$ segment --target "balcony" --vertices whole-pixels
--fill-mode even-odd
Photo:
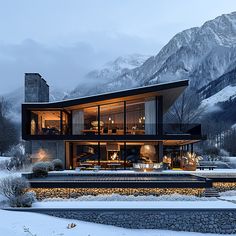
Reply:
[[[183,123],[185,124],[177,123],[165,123],[167,124],[163,124],[163,134],[166,135],[201,135],[201,124],[191,123]]]

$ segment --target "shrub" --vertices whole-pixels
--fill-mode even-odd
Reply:
[[[32,170],[35,177],[46,177],[48,174],[48,165],[44,162],[38,162],[34,164]]]
[[[60,171],[63,170],[63,164],[61,160],[59,159],[54,159],[52,162],[52,163],[54,167],[55,172],[56,171]]]
[[[29,188],[29,183],[26,179],[19,177],[6,177],[8,178],[3,178],[0,182],[0,193],[8,199],[11,206],[14,207],[30,207],[34,201],[35,199],[35,197],[33,193],[31,192],[26,192],[27,188]]]
[[[36,197],[34,192],[25,192],[24,194],[19,196],[15,197],[9,199],[10,205],[12,207],[31,207],[33,202],[35,202]]]
[[[7,165],[7,169],[10,170],[18,170],[30,165],[30,155],[26,154],[24,148],[21,144],[19,144],[17,145],[12,147],[10,151],[7,154],[7,156],[10,156],[11,158]]]
[[[53,166],[52,162],[46,161],[47,162],[43,162],[47,165],[47,170],[49,171],[53,171],[54,169],[54,164]]]
[[[4,161],[0,160],[0,170],[2,170],[7,169],[9,162],[9,160],[2,160]]]

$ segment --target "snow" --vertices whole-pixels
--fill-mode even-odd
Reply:
[[[196,175],[205,173],[214,175],[217,174],[222,174],[231,175],[236,174],[236,169],[221,169],[207,170],[209,169],[201,170],[197,169],[196,171],[192,171],[176,170],[164,170],[160,172],[148,172],[148,174],[153,174],[153,175],[162,173],[167,174],[174,174],[172,175],[179,174],[196,174]],[[89,174],[87,175],[96,174],[112,174],[114,175],[123,173],[124,174],[130,174],[137,173],[140,175],[145,174],[146,176],[147,172],[136,172],[133,170],[116,170],[118,171],[110,170],[100,170],[95,172],[95,171],[88,170],[83,171],[69,170],[65,170],[63,171],[53,171],[49,172],[49,175],[53,174],[54,175],[77,174],[75,173],[82,174]],[[23,173],[27,173],[29,172],[25,172]],[[236,160],[236,157],[234,157],[235,158]]]
[[[207,234],[188,232],[179,232],[164,230],[125,229],[123,228],[80,221],[68,219],[63,219],[45,215],[35,213],[21,212],[8,211],[0,210],[0,217],[1,221],[0,228],[1,235],[8,236],[27,236],[31,235],[44,236],[54,236],[58,235],[69,236],[102,236],[106,235],[115,236],[142,236],[146,235],[151,236],[173,236],[171,235],[180,236],[202,236]],[[71,229],[67,229],[68,224],[72,223],[76,224],[77,226]],[[26,233],[24,229],[29,229],[30,233]],[[218,234],[208,234],[206,235],[213,236]]]
[[[3,178],[10,176],[19,176],[22,174],[18,172],[12,172],[5,170],[2,171],[0,171],[0,180]]]
[[[217,93],[206,99],[202,100],[200,107],[201,108],[208,108],[213,109],[213,108],[217,103],[226,101],[232,98],[236,97],[236,86],[227,86]]]
[[[191,195],[183,195],[175,193],[176,194],[164,195],[157,196],[151,195],[147,195],[141,196],[143,195],[138,196],[130,195],[110,194],[90,195],[79,196],[79,197],[67,199],[59,198],[48,198],[42,201],[47,201],[45,202],[52,201],[214,201],[217,199],[213,197],[212,198],[200,197],[195,196]]]
[[[222,199],[230,201],[235,201],[235,205],[236,203],[236,196],[221,196],[220,199]]]
[[[0,162],[8,161],[11,157],[0,156]]]
[[[129,208],[136,209],[163,209],[161,208],[170,209],[179,209],[177,208],[186,209],[208,209],[231,208],[236,209],[236,204],[229,202],[218,200],[214,201],[49,201],[37,202],[33,203],[33,208],[64,208],[95,209],[131,209]]]

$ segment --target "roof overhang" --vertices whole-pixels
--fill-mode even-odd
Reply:
[[[102,105],[111,103],[131,100],[136,99],[146,99],[157,96],[163,96],[163,110],[165,113],[181,94],[185,89],[188,85],[188,80],[182,80],[180,81],[166,83],[162,83],[153,85],[114,92],[101,94],[92,96],[75,99],[65,100],[57,102],[39,103],[24,103],[23,106],[25,108],[34,110],[39,109],[45,110],[50,109],[63,109],[72,110],[80,108],[98,105]]]

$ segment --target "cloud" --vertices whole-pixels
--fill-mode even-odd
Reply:
[[[95,66],[97,66],[97,61],[100,60],[100,61],[104,60],[100,54],[95,52],[94,48],[87,43],[81,42],[68,46],[52,46],[44,45],[32,40],[27,39],[20,44],[0,44],[0,64],[1,88],[0,93],[11,91],[17,87],[22,86],[24,81],[23,78],[25,72],[39,72],[47,80],[49,84],[53,84],[54,86],[70,88],[73,83],[76,84],[83,76],[86,73]]]
[[[116,58],[116,57],[128,54],[137,53],[149,54],[152,50],[157,52],[160,48],[160,44],[146,40],[136,37],[108,32],[87,32],[86,34],[73,36],[75,38],[79,38],[83,41],[77,41],[68,43],[58,43],[59,41],[54,44],[43,44],[31,39],[27,39],[18,44],[12,44],[0,43],[0,77],[2,82],[0,89],[0,94],[7,93],[19,87],[23,86],[24,80],[24,73],[29,72],[38,72],[46,79],[49,84],[59,88],[65,88],[65,90],[71,90],[81,82],[84,82],[83,78],[85,74],[92,70],[100,67],[108,61]]]

